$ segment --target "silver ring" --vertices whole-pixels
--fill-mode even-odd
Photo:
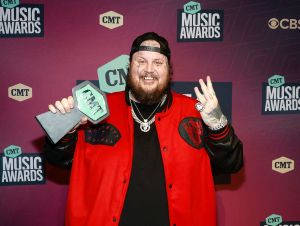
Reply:
[[[204,110],[205,105],[204,105],[200,102],[199,102],[195,104],[196,111],[197,109],[200,113],[201,112]]]

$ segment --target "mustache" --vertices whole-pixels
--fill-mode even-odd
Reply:
[[[139,75],[140,78],[151,77],[155,79],[158,79],[160,77],[154,72],[144,72]]]

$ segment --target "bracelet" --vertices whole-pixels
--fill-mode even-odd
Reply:
[[[214,131],[224,128],[228,123],[228,121],[226,117],[222,114],[218,123],[219,124],[214,125],[216,126],[210,127],[208,128]]]

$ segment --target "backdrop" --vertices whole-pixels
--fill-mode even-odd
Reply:
[[[29,0],[2,0],[0,10],[0,98],[1,102],[0,159],[0,225],[7,226],[63,226],[69,175],[69,171],[56,168],[45,163],[43,151],[44,132],[35,119],[36,115],[47,111],[47,105],[71,94],[71,89],[80,80],[102,81],[106,92],[122,90],[124,83],[126,62],[133,39],[137,36],[148,31],[154,31],[168,39],[172,52],[171,59],[174,71],[173,80],[175,89],[186,94],[192,94],[191,90],[198,80],[210,74],[218,89],[218,94],[222,100],[227,95],[222,105],[228,113],[236,132],[244,145],[245,167],[236,175],[227,175],[229,179],[216,183],[219,226],[299,225],[300,217],[299,173],[300,149],[299,137],[300,131],[299,115],[300,111],[300,2],[296,0],[283,1],[275,0],[221,0],[193,2],[177,0],[128,1],[91,0],[87,1]]]

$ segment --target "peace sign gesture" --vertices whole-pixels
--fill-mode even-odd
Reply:
[[[227,125],[227,120],[225,116],[223,114],[220,107],[218,100],[214,91],[210,77],[211,76],[207,76],[207,86],[204,82],[203,79],[200,79],[199,82],[202,92],[202,94],[196,86],[194,89],[195,93],[199,101],[196,105],[197,110],[199,111],[205,124],[211,129],[213,130],[217,130],[222,128]]]

